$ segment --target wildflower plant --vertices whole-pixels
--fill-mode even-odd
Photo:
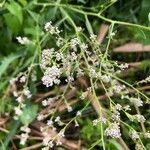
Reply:
[[[35,38],[24,36],[17,36],[16,39],[23,49],[34,49],[34,53],[27,63],[24,59],[20,60],[21,64],[26,63],[26,65],[22,68],[20,73],[15,73],[8,87],[9,92],[2,98],[10,97],[13,102],[13,106],[8,112],[12,119],[17,125],[18,131],[13,136],[19,137],[20,141],[19,147],[32,146],[31,141],[35,141],[39,143],[37,146],[43,149],[62,147],[70,149],[78,149],[77,141],[81,140],[80,149],[94,149],[97,145],[99,149],[107,150],[111,148],[111,143],[116,150],[120,148],[127,150],[134,146],[137,149],[146,150],[146,146],[149,142],[150,135],[149,130],[149,124],[145,115],[144,106],[149,107],[150,99],[146,92],[140,90],[140,85],[149,83],[149,76],[145,80],[137,81],[131,83],[122,77],[123,72],[128,71],[130,64],[117,62],[112,56],[112,48],[111,44],[116,40],[116,30],[118,26],[126,26],[149,31],[150,27],[108,19],[103,14],[106,10],[95,6],[94,9],[82,6],[61,3],[61,1],[53,2],[39,2],[35,1],[32,5],[38,8],[41,12],[50,9],[55,9],[61,17],[57,21],[57,17],[53,19],[47,19],[42,25],[39,18],[35,21],[37,26],[36,32],[39,31]],[[103,44],[98,41],[98,37],[89,20],[90,16],[98,20],[107,22],[109,26],[109,31]],[[76,18],[72,14],[81,16],[82,24],[76,21]],[[75,131],[71,132],[73,138],[69,138],[69,133],[72,127]],[[112,5],[116,1],[110,1],[106,8]],[[28,12],[35,20],[35,13]],[[85,136],[87,131],[90,136]],[[87,141],[91,139],[89,143]]]

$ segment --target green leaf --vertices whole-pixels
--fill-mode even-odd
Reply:
[[[28,5],[27,4],[27,1],[25,0],[17,0],[24,6]]]
[[[111,140],[109,141],[110,145],[109,143],[109,148],[112,150],[123,150],[123,149],[120,144],[116,141],[115,140]]]
[[[9,132],[5,139],[4,138],[4,142],[3,146],[1,144],[0,150],[2,149],[2,147],[6,147],[4,148],[9,149],[7,147],[10,141],[14,135],[15,135],[20,124],[20,123],[18,120],[17,122],[13,120],[10,124],[10,127]]]
[[[5,13],[7,14],[4,14],[4,18],[8,28],[9,28],[12,33],[16,35],[17,34],[18,34],[21,28],[21,25],[17,17],[9,13]]]
[[[21,116],[20,115],[20,120],[23,124],[27,125],[31,123],[36,117],[38,109],[38,106],[36,105],[30,105],[26,106],[23,110],[23,112]]]
[[[150,12],[148,15],[148,20],[150,24]]]
[[[1,77],[8,67],[10,63],[14,61],[16,59],[22,55],[16,54],[13,54],[9,55],[9,56],[4,58],[1,62],[0,69],[0,79]]]
[[[89,34],[93,34],[93,30],[91,25],[89,21],[87,16],[85,16],[86,24],[87,29],[89,33]]]
[[[8,3],[5,4],[6,8],[8,9],[11,14],[17,17],[21,25],[23,21],[23,15],[21,6],[16,2],[15,1],[11,1],[10,4]]]
[[[141,42],[146,45],[146,44],[150,44],[150,31],[143,30],[139,28],[133,28],[135,29],[131,29],[133,35],[135,40],[136,40],[136,41],[141,43]]]
[[[140,15],[141,19],[143,22],[147,22],[148,21],[147,17],[149,12],[150,12],[150,0],[143,0],[142,2]]]

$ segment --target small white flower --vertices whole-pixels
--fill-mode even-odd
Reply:
[[[59,37],[56,42],[56,45],[59,47],[63,45],[64,43],[63,39],[60,37]]]
[[[27,86],[23,91],[23,93],[28,99],[32,97],[31,93],[28,88]]]
[[[96,41],[97,35],[93,34],[92,35],[91,33],[90,38],[94,43]]]
[[[90,68],[89,72],[89,76],[93,78],[97,78],[97,74],[95,69],[94,68]]]
[[[21,136],[20,143],[21,145],[25,145],[26,142],[28,137],[30,136],[26,133],[22,133]]]
[[[60,53],[56,52],[55,57],[56,55],[56,60],[59,61],[61,60],[63,56],[62,53]]]
[[[145,120],[146,120],[144,116],[142,115],[137,114],[137,115],[134,116],[137,121],[140,122],[145,122]]]
[[[106,75],[102,75],[104,76],[101,76],[102,81],[105,83],[109,83],[111,79],[110,76]]]
[[[67,106],[67,108],[68,112],[72,112],[72,110],[73,110],[71,106]]]
[[[136,150],[143,150],[143,146],[141,144],[137,143],[136,142],[135,149]]]
[[[23,113],[21,109],[19,107],[15,107],[14,110],[15,110],[15,114],[19,116]]]
[[[19,129],[22,131],[26,133],[30,133],[31,131],[31,129],[27,126],[23,126]]]
[[[76,116],[81,116],[82,112],[81,114],[81,111],[77,111]]]
[[[101,122],[105,124],[106,124],[107,120],[105,117],[101,117],[99,118],[100,122]]]
[[[86,51],[88,47],[88,45],[84,43],[82,43],[81,46],[80,46],[83,51]]]
[[[42,78],[43,84],[47,86],[46,87],[54,86],[53,85],[54,83],[57,84],[61,83],[60,82],[60,80],[58,79],[61,73],[60,69],[55,66],[51,66],[53,67],[48,67],[45,72],[43,77]]]
[[[18,95],[17,91],[13,91],[13,95],[14,97],[18,97]]]
[[[48,105],[48,101],[47,100],[43,100],[42,103],[43,106],[47,106]]]
[[[40,121],[44,119],[46,117],[42,114],[40,114],[37,116],[37,120]]]
[[[93,126],[96,126],[98,123],[99,121],[100,120],[96,119],[91,122],[93,122]]]
[[[129,67],[129,64],[125,63],[126,64],[121,64],[119,67],[123,70]]]
[[[59,122],[60,121],[60,117],[58,115],[55,120],[55,122]]]
[[[77,27],[77,32],[81,32],[82,31],[82,27]]]
[[[79,68],[78,67],[77,73],[77,77],[80,77],[84,75],[83,70]]]
[[[51,64],[50,63],[50,61],[54,53],[54,48],[50,48],[52,49],[44,49],[42,52],[42,56],[41,65],[40,63],[41,68],[46,69],[47,65]]]
[[[48,120],[47,123],[48,126],[52,126],[53,125],[53,121],[52,120]]]
[[[117,123],[112,123],[105,131],[106,136],[109,136],[113,138],[117,138],[121,137],[120,127],[119,126]]]
[[[150,139],[150,133],[149,132],[145,132],[147,133],[144,133],[144,137]]]
[[[85,93],[84,91],[80,97],[81,100],[83,100],[87,97],[88,93],[87,90]]]
[[[17,37],[16,38],[20,44],[25,45],[25,44],[29,44],[29,39],[26,37],[19,37],[21,36]]]
[[[123,107],[119,104],[116,104],[115,107],[115,109],[120,111],[122,108]]]
[[[64,137],[65,135],[64,136],[64,131],[62,129],[58,134],[59,137]]]
[[[133,140],[139,139],[139,137],[138,133],[134,130],[130,132],[130,135]]]
[[[143,101],[141,99],[132,97],[131,96],[130,101],[136,105],[138,107],[143,106]]]
[[[9,82],[11,85],[15,84],[16,80],[16,78],[12,78]]]
[[[131,109],[129,105],[127,105],[122,108],[126,111],[130,111]]]
[[[50,21],[46,23],[44,28],[47,32],[51,32],[49,33],[53,35],[55,32],[55,27],[53,26],[51,21]]]
[[[71,38],[70,45],[72,49],[76,49],[76,46],[79,45],[79,39],[75,38],[73,38],[72,40]]]
[[[24,76],[23,75],[20,79],[20,83],[24,83],[26,81],[26,77]]]

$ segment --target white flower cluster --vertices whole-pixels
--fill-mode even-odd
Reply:
[[[139,81],[137,84],[149,83],[150,81],[150,76],[149,76],[143,80]]]
[[[44,49],[42,52],[42,56],[41,65],[40,63],[41,68],[46,69],[46,66],[50,64],[50,61],[52,56],[54,52],[54,48],[50,48],[52,49]]]
[[[77,32],[81,32],[82,31],[82,27],[77,27]]]
[[[108,75],[102,75],[101,78],[104,83],[109,83],[111,81],[111,77]]]
[[[45,107],[53,104],[55,99],[56,98],[47,98],[49,99],[45,99],[42,101],[42,105]]]
[[[95,43],[96,41],[97,35],[93,34],[91,34],[90,37],[91,41]]]
[[[52,140],[52,138],[48,131],[48,128],[44,127],[46,128],[42,127],[40,128],[43,136],[43,145],[46,146],[50,147],[51,149],[54,145],[54,144]]]
[[[145,120],[146,120],[144,116],[142,115],[136,114],[138,115],[134,115],[134,119],[135,119],[139,122],[145,122]]]
[[[32,96],[32,95],[28,88],[29,87],[27,87],[23,89],[23,93],[29,100]]]
[[[47,86],[45,87],[50,87],[54,85],[55,84],[59,84],[60,82],[59,78],[61,74],[61,73],[60,69],[56,66],[51,66],[53,67],[48,67],[44,73],[44,76],[42,78],[43,84]]]
[[[77,46],[78,44],[79,46],[79,39],[78,38],[74,38],[70,40],[70,45],[73,50],[76,50]]]
[[[84,75],[84,73],[82,69],[78,68],[77,71],[77,77],[80,77]]]
[[[143,101],[139,98],[137,98],[131,97],[130,100],[134,105],[138,107],[143,106]]]
[[[107,120],[105,117],[101,117],[92,121],[93,122],[93,126],[95,126],[99,123],[103,123],[106,124]]]
[[[130,111],[131,109],[132,108],[128,105],[126,105],[122,108],[126,111]]]
[[[14,107],[15,114],[14,119],[17,120],[18,120],[20,116],[21,116],[23,112],[22,110],[26,105],[24,103],[25,99],[29,99],[33,96],[32,95],[28,87],[27,86],[23,86],[23,89],[20,91],[19,92],[17,88],[16,87],[17,81],[18,82],[19,82],[23,84],[25,81],[26,83],[26,74],[22,72],[20,72],[17,76],[17,77],[11,79],[10,81],[10,85],[13,87],[14,87],[16,88],[11,88],[13,89],[12,93],[15,98],[15,99],[18,103],[18,106]]]
[[[118,122],[120,121],[120,112],[115,109],[114,108],[112,115],[112,120]]]
[[[82,112],[81,111],[77,111],[76,116],[81,116],[82,114]]]
[[[134,140],[140,139],[139,138],[139,137],[138,133],[134,130],[131,130],[133,131],[129,131],[131,132],[129,133],[131,138]]]
[[[101,73],[96,71],[96,69],[92,67],[91,67],[89,71],[89,76],[92,78],[100,78],[101,77]]]
[[[49,127],[47,126],[43,127],[41,127],[41,131],[43,136],[43,145],[51,148],[54,146],[54,141],[56,144],[57,145],[61,145],[62,144],[61,140],[62,142],[62,137],[64,137],[64,133],[62,129],[60,132],[56,135],[58,136],[54,136],[54,137],[50,134],[48,130],[49,130]],[[57,128],[53,128],[52,126],[52,130],[55,131],[56,129]]]
[[[139,143],[136,143],[135,148],[135,150],[143,150],[143,146]]]
[[[121,70],[123,70],[129,67],[129,64],[125,63],[126,64],[120,64],[119,66]]]
[[[88,46],[87,44],[83,43],[82,43],[80,47],[81,49],[82,50],[86,52],[87,52]]]
[[[20,107],[15,107],[14,110],[15,110],[15,114],[18,116],[15,117],[17,121],[18,118],[16,117],[19,116],[23,113]]]
[[[150,133],[149,132],[145,132],[144,135],[144,137],[150,139]]]
[[[116,84],[112,86],[114,92],[118,94],[124,90],[125,89],[125,85]]]
[[[80,97],[81,100],[83,100],[88,96],[88,92],[86,91],[87,92],[83,92]]]
[[[59,27],[55,27],[53,26],[51,21],[50,21],[46,23],[44,28],[47,33],[48,31],[51,35],[55,34],[58,35],[61,31],[57,28]]]
[[[30,41],[29,40],[27,37],[19,37],[21,36],[17,37],[16,38],[20,44],[25,45],[25,44],[29,44]]]
[[[19,83],[25,83],[26,79],[27,78],[23,75],[24,76],[21,76],[19,81],[21,82]]]
[[[29,134],[31,131],[31,129],[30,128],[26,126],[23,126],[19,129],[25,133],[22,133],[21,135],[20,144],[23,145],[25,144],[29,136]]]
[[[105,131],[106,136],[109,136],[113,138],[117,138],[121,137],[120,126],[119,127],[118,123],[111,123],[111,124]]]
[[[56,43],[57,46],[60,47],[64,44],[64,39],[60,37],[58,37]]]
[[[44,120],[46,117],[46,115],[40,114],[38,114],[37,119],[39,121]]]

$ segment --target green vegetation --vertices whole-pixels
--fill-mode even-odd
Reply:
[[[50,149],[63,150],[102,150],[150,150],[150,112],[149,108],[150,100],[150,0],[1,0],[0,3],[0,150],[15,150],[19,149],[24,150],[46,150]]]

